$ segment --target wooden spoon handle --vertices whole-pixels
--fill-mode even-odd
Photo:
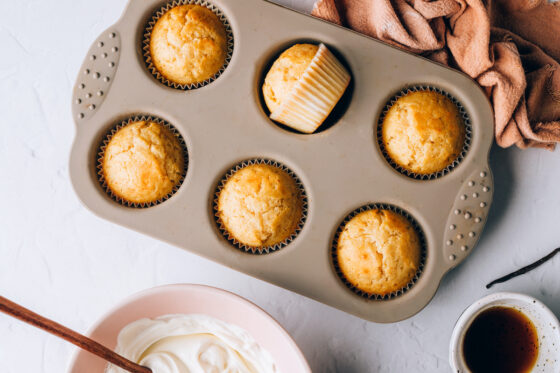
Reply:
[[[135,363],[125,358],[95,341],[49,319],[41,316],[1,296],[0,297],[0,311],[12,316],[18,319],[59,337],[89,352],[98,356],[115,365],[132,373],[152,373],[151,369]]]

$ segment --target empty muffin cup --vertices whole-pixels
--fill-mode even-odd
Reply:
[[[351,291],[364,298],[375,300],[388,300],[402,295],[413,287],[420,277],[423,270],[426,258],[426,241],[422,230],[416,221],[405,211],[393,205],[378,203],[371,203],[353,211],[345,217],[335,233],[331,249],[331,256],[334,269],[341,280]]]
[[[186,175],[188,164],[188,152],[184,139],[172,125],[160,118],[147,115],[131,116],[120,122],[105,135],[98,149],[97,158],[97,174],[100,185],[113,200],[124,206],[138,208],[144,208],[153,206],[163,202],[171,197],[180,187]]]
[[[232,246],[246,252],[254,254],[267,254],[283,248],[290,244],[302,230],[307,216],[307,196],[303,185],[294,172],[284,165],[272,160],[256,158],[241,162],[229,170],[220,180],[214,193],[213,210],[215,221],[218,229],[223,236]]]
[[[404,89],[390,99],[384,108],[378,122],[377,129],[377,138],[380,149],[387,162],[397,171],[409,177],[420,180],[429,180],[441,177],[451,172],[464,158],[470,146],[472,134],[472,128],[469,115],[459,101],[447,92],[435,87],[418,85]]]
[[[155,12],[147,23],[144,29],[142,45],[144,61],[149,72],[161,83],[169,87],[182,90],[189,90],[199,88],[216,80],[224,71],[232,58],[233,50],[233,34],[230,24],[223,12],[210,2],[198,0],[174,0],[166,4]]]

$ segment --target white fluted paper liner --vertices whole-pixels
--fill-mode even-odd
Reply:
[[[350,74],[325,45],[321,43],[317,52],[302,76],[280,106],[270,114],[270,118],[304,133],[313,133],[328,116],[342,96],[350,81]]]

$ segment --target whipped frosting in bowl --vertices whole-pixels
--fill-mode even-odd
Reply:
[[[227,323],[209,316],[200,314],[170,314],[151,319],[146,318],[135,321],[126,326],[120,331],[115,351],[127,358],[144,366],[151,368],[153,373],[274,373],[278,372],[271,355],[257,343],[255,339],[245,330],[235,325]],[[125,373],[127,372],[110,364],[106,369],[106,373]]]
[[[278,322],[255,304],[233,293],[218,288],[196,284],[170,284],[147,289],[128,297],[111,309],[90,328],[87,335],[93,339],[118,352],[123,352],[120,348],[146,350],[153,345],[154,358],[156,349],[169,350],[167,343],[172,343],[175,349],[180,349],[182,354],[187,354],[185,345],[207,346],[206,342],[211,341],[214,346],[222,348],[226,346],[244,359],[236,361],[252,362],[273,361],[277,373],[312,373],[305,357],[294,341]],[[103,373],[108,369],[106,361],[84,350],[76,349],[65,373]],[[183,316],[187,315],[191,320],[188,333],[161,333],[165,321],[159,320],[178,315]],[[213,361],[221,356],[226,356],[226,360],[233,364],[227,354],[216,354],[212,347],[201,361]],[[120,333],[136,322],[150,326],[146,329],[130,327],[131,334],[126,333],[128,342],[123,340],[125,333]],[[261,354],[252,354],[255,344],[268,358],[255,358],[250,357]],[[216,339],[208,338],[207,334],[218,336],[222,342],[216,343]],[[234,340],[243,341],[243,347],[236,347]],[[211,323],[202,321],[204,317],[218,321]],[[154,329],[160,337],[153,339]],[[192,363],[188,357],[182,357],[178,360],[186,360]],[[208,334],[208,324],[214,332]],[[204,343],[197,337],[206,338]],[[241,355],[236,351],[245,351]],[[144,358],[141,351],[139,358]],[[262,371],[267,372],[266,365]],[[193,328],[196,322],[198,329]],[[182,335],[190,336],[183,339]],[[145,320],[157,321],[152,323]],[[184,321],[177,321],[178,325]],[[223,371],[221,367],[216,371]],[[123,372],[118,370],[111,372]]]

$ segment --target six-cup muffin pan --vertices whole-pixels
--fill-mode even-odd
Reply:
[[[492,198],[493,182],[487,159],[493,139],[493,116],[488,100],[476,83],[463,74],[350,31],[262,0],[235,0],[191,1],[214,8],[231,31],[231,59],[219,76],[200,87],[175,87],[167,85],[151,73],[143,48],[146,30],[152,19],[169,2],[150,1],[130,1],[120,20],[101,34],[89,50],[78,76],[72,97],[76,131],[70,159],[70,172],[73,185],[83,204],[100,217],[159,239],[260,279],[270,282],[371,321],[393,322],[410,317],[423,308],[434,295],[444,274],[463,260],[473,249],[482,231]],[[214,214],[213,202],[218,185],[227,173],[243,162],[256,160],[275,163],[292,171],[306,192],[306,216],[304,224],[289,243],[267,253],[249,253],[237,248],[221,233]],[[338,276],[333,259],[333,245],[341,225],[352,213],[371,206],[389,206],[409,216],[422,231],[424,246],[422,270],[409,288],[390,297],[369,297],[354,291]],[[97,158],[107,134],[126,119],[138,116],[158,118],[173,127],[181,135],[187,149],[188,165],[185,177],[177,191],[164,201],[148,206],[128,206],[110,197],[99,180]],[[392,99],[409,89],[431,89],[444,93],[459,106],[467,126],[468,136],[460,159],[443,172],[428,177],[407,174],[388,162],[378,140],[379,123]],[[274,59],[286,48],[298,42],[326,43],[352,74],[352,81],[346,93],[324,125],[314,134],[299,134],[271,121],[260,93],[263,78]]]

